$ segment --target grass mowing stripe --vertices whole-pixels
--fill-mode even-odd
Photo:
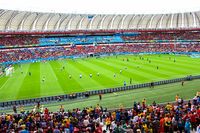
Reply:
[[[64,74],[61,70],[61,66],[58,62],[52,61],[51,60],[50,64],[53,70],[53,71],[55,74],[58,80],[57,81],[60,85],[62,89],[62,91],[66,93],[67,92],[69,91],[65,88],[69,88],[70,86],[70,85],[66,80],[66,76],[64,76]]]
[[[130,61],[128,62],[120,61],[112,60],[109,62],[115,63],[113,64],[118,64],[123,66],[128,64],[128,67],[132,69],[131,70],[137,73],[142,73],[140,74],[145,75],[155,80],[162,79],[163,79],[170,76],[171,75],[164,74],[157,70],[156,68],[148,66],[145,64],[145,66],[141,66],[139,67],[138,68],[139,64],[135,64],[138,62],[134,62],[134,63]]]
[[[130,74],[125,72],[127,70],[124,70],[124,67],[121,67],[115,64],[114,66],[111,64],[106,64],[108,63],[103,61],[105,60],[100,60],[96,61],[96,59],[93,63],[92,61],[92,64],[95,64],[102,67],[105,71],[110,72],[106,75],[110,75],[110,77],[114,79],[119,83],[115,84],[116,88],[118,86],[122,86],[124,85],[124,81],[126,81],[126,84],[130,84],[129,82],[132,77]],[[132,80],[132,84],[135,84],[140,82],[135,81],[137,80]],[[115,79],[114,76],[112,75],[116,74],[116,75]],[[119,72],[122,71],[121,73]]]
[[[19,67],[14,67],[16,68],[13,74],[10,76],[9,77],[6,84],[5,85],[1,91],[0,96],[1,97],[0,101],[8,101],[14,99],[16,99],[16,97],[20,89],[26,75],[26,73],[29,68],[29,64],[27,64],[22,67],[23,68],[25,72],[22,75],[21,72],[18,68]]]
[[[122,67],[126,66],[127,68],[122,74],[130,77],[134,77],[134,79],[139,75],[143,75],[145,77],[149,77],[145,79],[144,78],[140,79],[139,77],[139,80],[143,82],[148,81],[151,79],[157,79],[158,77],[153,74],[149,71],[144,72],[142,67],[138,68],[134,66],[133,68],[132,63],[128,62],[127,62],[123,64],[119,63],[121,62],[116,62],[114,63],[118,65],[116,66]],[[112,59],[110,62],[112,63]]]
[[[41,96],[50,96],[59,94],[63,94],[64,92],[60,84],[58,83],[60,82],[57,82],[58,79],[55,74],[53,70],[53,69],[49,63],[50,62],[44,62],[46,63],[41,63],[40,68],[40,76],[41,82],[40,80],[41,84]],[[42,80],[44,77],[45,81],[43,84]]]
[[[62,73],[64,74],[64,78],[69,85],[70,83],[70,87],[69,88],[65,88],[65,91],[68,93],[77,92],[81,92],[85,91],[81,85],[80,82],[81,81],[76,78],[75,77],[71,72],[73,72],[73,71],[68,69],[69,65],[67,60],[62,60],[64,61],[59,61],[59,64],[63,67],[64,65],[64,70],[61,71],[63,71]],[[71,75],[71,78],[68,76]]]
[[[115,73],[113,69],[112,71],[104,67],[100,67],[102,66],[98,64],[93,62],[93,60],[97,60],[92,58],[86,62],[84,62],[88,64],[88,68],[89,67],[97,69],[100,74],[100,78],[97,78],[97,79],[99,82],[102,77],[105,81],[105,83],[104,83],[106,87],[107,88],[116,87],[123,86],[123,81],[126,80],[128,81],[129,79],[129,77],[125,77],[117,73],[117,75],[114,79],[113,74]],[[111,80],[114,82],[112,83],[107,81],[109,81]],[[135,81],[131,83],[136,83]],[[83,62],[80,63],[84,64]]]
[[[126,66],[120,66],[116,64],[114,65],[108,62],[106,61],[108,60],[101,60],[101,63],[99,60],[95,60],[95,62],[97,62],[104,67],[108,69],[114,69],[116,73],[119,73],[120,71],[120,69],[124,71],[123,74],[119,75],[123,77],[124,77],[124,81],[125,79],[129,80],[131,77],[129,76],[135,75],[134,76],[134,80],[138,81],[142,81],[143,82],[147,80],[149,80],[149,78],[144,75],[142,75],[137,73],[128,72],[130,73],[125,73],[125,71],[127,71],[128,67]],[[127,69],[125,69],[126,67]],[[131,75],[129,74],[131,73]]]
[[[193,69],[198,70],[200,69],[198,68],[200,67],[196,66],[196,63],[192,63],[192,66],[191,64],[189,65],[184,62],[181,62],[181,59],[177,59],[176,62],[172,62],[161,60],[157,58],[155,58],[153,59],[157,61],[158,63],[158,61],[163,63],[161,64],[167,63],[165,64],[170,64],[168,63],[173,64],[177,66],[176,68],[181,68],[187,70],[195,70]],[[187,58],[183,59],[186,60],[187,60]],[[178,62],[180,63],[177,63]]]
[[[74,67],[70,64],[71,60],[68,60],[66,64],[64,65],[66,66],[65,69],[66,74],[65,78],[69,80],[67,82],[72,86],[69,88],[64,88],[70,93],[78,92],[82,92],[86,91],[85,88],[87,87],[87,83],[86,81],[88,80],[84,79],[80,80],[79,75],[79,73],[75,71],[74,72]],[[70,80],[69,75],[71,75],[71,79]]]
[[[156,75],[160,75],[160,77],[169,77],[174,74],[176,74],[174,72],[162,70],[163,69],[159,69],[159,72],[157,69],[158,64],[157,64],[150,62],[149,64],[149,61],[137,59],[132,57],[133,62],[138,66],[143,66],[141,67],[145,69],[142,71],[146,71],[147,68],[147,71],[150,71]]]
[[[197,58],[192,58],[185,55],[177,55],[179,56],[174,56],[175,59],[178,59],[179,64],[181,62],[183,64],[189,64],[187,63],[192,64],[199,64],[200,66],[200,62],[197,62],[200,60]],[[165,60],[170,60],[169,58],[169,55],[168,57],[164,56]],[[171,59],[172,62],[174,60],[172,59]],[[192,67],[193,67],[193,66],[192,65]],[[195,67],[195,66],[194,65],[194,67]]]
[[[89,79],[85,78],[80,79],[79,77],[80,73],[80,71],[77,71],[75,70],[77,66],[73,67],[75,66],[71,65],[71,64],[75,62],[72,60],[68,60],[66,61],[68,62],[63,64],[64,65],[66,66],[65,70],[67,73],[65,78],[67,78],[69,82],[67,83],[71,84],[71,87],[70,88],[66,88],[68,89],[70,93],[77,92],[83,92],[87,91],[88,87],[91,88],[88,86],[93,86],[90,84],[88,84],[88,80]],[[70,80],[68,76],[71,75],[72,77]],[[58,62],[61,63],[61,65],[64,62],[60,61]],[[74,84],[75,86],[72,85]],[[60,68],[62,68],[61,66]],[[68,74],[70,75],[67,75]]]
[[[94,67],[94,64],[90,63],[89,59],[88,61],[79,61],[78,64],[80,67],[81,65],[83,69],[88,70],[87,72],[88,76],[90,73],[93,74],[92,78],[98,82],[100,82],[98,83],[104,86],[109,85],[114,85],[118,83],[115,79],[114,81],[114,78],[107,75],[109,74],[105,73],[105,68],[103,71],[101,66],[100,68],[99,66],[98,72],[95,65]],[[97,73],[101,73],[101,75],[99,76],[97,76]],[[111,73],[113,73],[112,71]]]
[[[17,95],[17,99],[22,99],[33,98],[40,97],[40,82],[41,84],[40,75],[40,63],[33,63],[31,64],[30,65],[28,70],[25,74],[25,77],[22,85],[21,86],[19,91]],[[30,71],[31,75],[31,76],[28,74]]]
[[[80,82],[83,78],[84,79],[88,80],[86,81],[90,87],[85,87],[88,88],[90,90],[100,89],[105,88],[105,86],[101,84],[92,78],[89,77],[90,71],[85,69],[84,66],[80,65],[79,66],[77,62],[72,62],[71,64],[74,68],[79,74],[82,74],[82,78],[81,77]]]
[[[177,73],[178,75],[181,74],[183,75],[185,72],[185,70],[178,68],[176,64],[174,62],[173,66],[171,63],[169,63],[162,61],[156,60],[152,60],[153,63],[158,64],[156,65],[160,68],[159,69],[163,70],[161,69],[172,72],[176,75]]]
[[[174,70],[173,66],[172,69],[169,64],[166,64],[157,62],[157,63],[153,60],[154,58],[153,59],[149,58],[149,61],[150,59],[151,63],[144,63],[145,60],[138,60],[138,62],[143,66],[144,66],[148,65],[146,66],[150,65],[154,68],[156,69],[158,65],[159,69],[160,70],[164,70],[167,74],[167,72],[171,75],[173,75],[179,73],[175,70]]]

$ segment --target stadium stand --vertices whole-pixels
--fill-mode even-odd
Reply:
[[[31,62],[36,59],[41,60],[46,60],[62,58],[66,58],[70,56],[75,56],[86,55],[89,53],[101,54],[116,53],[127,53],[150,52],[200,52],[199,37],[199,32],[174,31],[174,33],[169,33],[165,32],[159,33],[155,32],[147,33],[146,32],[136,33],[129,34],[125,33],[110,35],[98,36],[87,35],[89,36],[82,35],[71,37],[67,37],[57,36],[53,37],[49,36],[44,37],[40,36],[30,36],[25,35],[15,36],[4,36],[0,37],[1,50],[0,53],[0,63],[18,63],[22,61],[27,61]]]
[[[62,58],[71,58],[80,56],[85,57],[92,53],[96,55],[148,53],[184,53],[188,54],[200,52],[200,33],[198,28],[200,25],[200,12],[169,14],[147,15],[98,15],[76,14],[42,13],[20,11],[0,10],[0,64],[9,64],[29,62],[34,62],[46,60],[52,60]],[[107,129],[114,133],[131,132],[151,132],[155,133],[162,132],[171,132],[175,131],[184,132],[190,132],[190,130],[200,130],[200,97],[196,96],[186,104],[179,98],[175,104],[158,105],[155,102],[151,105],[147,105],[145,100],[140,103],[134,102],[132,109],[119,108],[111,111],[98,105],[95,107],[87,107],[82,110],[77,108],[72,111],[67,111],[62,106],[58,112],[50,112],[48,108],[44,108],[38,103],[31,112],[24,111],[22,106],[18,112],[15,105],[13,108],[15,114],[0,114],[0,132],[46,132],[61,133],[59,132],[73,133],[85,132],[100,133]],[[26,100],[20,100],[18,105],[24,105],[27,103],[36,103],[35,98]],[[57,100],[57,96],[41,98],[41,102],[46,101],[50,101],[50,99]],[[17,103],[17,101],[6,102],[11,106]],[[119,88],[114,88],[118,91],[123,91]],[[121,87],[122,90],[130,86],[125,87]],[[72,95],[72,99],[78,96]],[[149,86],[149,83],[143,85]],[[99,94],[99,91],[94,93]],[[2,105],[3,107],[8,105]]]
[[[27,61],[31,62],[36,59],[38,59],[38,61],[44,60],[48,60],[62,58],[69,58],[72,56],[87,56],[89,52],[90,53],[99,54],[112,54],[117,53],[115,54],[126,53],[131,53],[148,52],[152,53],[153,52],[165,53],[170,52],[200,52],[200,44],[175,44],[177,45],[171,44],[156,44],[152,43],[154,44],[126,44],[104,45],[100,45],[96,46],[92,45],[82,46],[84,45],[76,46],[59,46],[39,47],[35,48],[35,47],[30,48],[26,48],[6,49],[2,49],[0,52],[0,62],[3,63],[13,64],[14,63],[19,63],[22,61]]]
[[[0,37],[0,48],[9,47],[13,47],[26,46],[30,46],[36,44],[38,44],[38,40],[36,37],[26,36],[25,36],[21,35],[23,36],[9,37]]]
[[[147,105],[145,99],[141,102],[134,102],[131,109],[124,109],[122,106],[118,109],[110,111],[105,108],[101,107],[98,103],[96,107],[87,107],[82,110],[78,108],[71,111],[66,111],[61,104],[59,112],[52,112],[45,108],[39,103],[36,104],[34,108],[31,112],[26,112],[21,105],[17,114],[17,109],[14,105],[13,109],[15,114],[4,114],[0,115],[0,132],[39,132],[48,132],[59,133],[63,132],[68,133],[91,133],[102,133],[107,131],[115,133],[121,133],[125,132],[132,133],[151,132],[156,133],[173,132],[177,131],[181,132],[185,131],[186,132],[195,131],[199,132],[200,128],[200,97],[196,96],[190,101],[184,102],[182,98],[178,97],[176,103],[173,104],[169,103],[161,105],[158,104],[154,101],[151,105]]]

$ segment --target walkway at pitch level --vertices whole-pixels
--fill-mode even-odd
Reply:
[[[200,79],[200,75],[194,76],[191,75],[186,77],[173,79],[168,80],[164,80],[155,82],[146,83],[133,85],[120,87],[106,89],[100,90],[96,90],[84,92],[77,93],[71,94],[62,95],[46,97],[36,98],[32,99],[18,100],[14,101],[0,102],[0,109],[2,110],[6,110],[11,109],[14,105],[17,106],[22,105],[31,106],[35,104],[35,103],[48,104],[46,103],[62,102],[68,100],[72,100],[82,98],[86,98],[92,95],[106,94],[109,93],[118,92],[123,91],[130,90],[147,87],[152,87],[160,85],[168,84],[173,83],[185,81],[188,81],[196,79]]]

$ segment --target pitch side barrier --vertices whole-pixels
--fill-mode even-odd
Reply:
[[[61,59],[68,59],[85,58],[90,56],[87,54],[84,55],[79,55],[63,56],[51,57],[47,58],[43,58],[31,59],[27,60],[13,61],[4,62],[0,63],[0,65],[6,65],[15,64],[32,63],[38,62],[49,61]],[[200,52],[115,52],[111,53],[97,53],[93,55],[96,56],[102,57],[106,56],[121,55],[138,55],[155,54],[166,54],[183,55],[191,55],[200,54]]]
[[[130,90],[147,87],[152,87],[160,85],[168,84],[173,83],[185,81],[188,81],[196,79],[200,79],[200,75],[195,76],[191,76],[191,75],[189,76],[185,76],[187,77],[173,79],[165,80],[160,81],[152,82],[145,83],[132,85],[119,87],[113,88],[109,88],[100,90],[96,90],[84,92],[75,93],[71,94],[66,94],[62,95],[45,97],[29,99],[12,101],[2,102],[0,102],[0,109],[4,110],[5,109],[9,109],[13,107],[14,105],[17,106],[24,105],[28,106],[33,105],[39,102],[42,104],[53,103],[61,101],[72,100],[74,100],[80,98],[86,98],[90,96],[95,95],[111,93],[123,91]]]

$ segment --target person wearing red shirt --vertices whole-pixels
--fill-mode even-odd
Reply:
[[[164,131],[164,126],[165,122],[164,118],[161,118],[160,121],[160,133],[164,133],[165,129]]]
[[[196,122],[197,114],[195,113],[191,113],[189,116],[192,128],[191,126],[191,130],[194,130],[192,129],[196,130],[197,124],[196,126],[197,122],[196,124],[197,120]]]
[[[93,133],[103,133],[102,126],[98,123],[97,122],[95,132]]]

